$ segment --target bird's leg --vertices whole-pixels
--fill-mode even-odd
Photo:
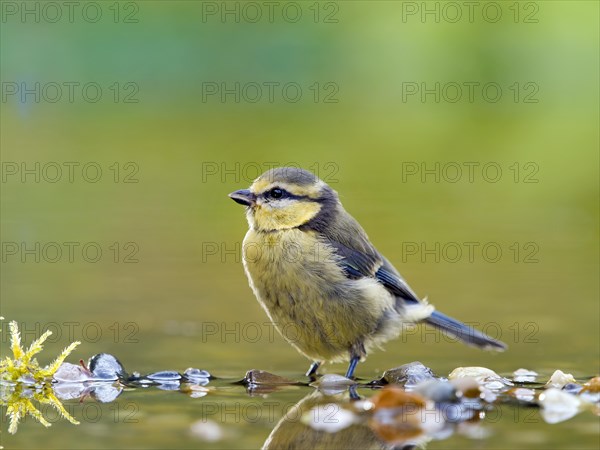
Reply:
[[[311,365],[308,371],[306,372],[306,376],[312,378],[315,376],[317,371],[321,364],[321,362],[319,361],[314,361]]]
[[[366,351],[363,342],[357,342],[349,349],[350,361],[346,374],[346,378],[353,379],[355,369],[358,363],[364,355],[366,357]]]
[[[352,379],[354,375],[354,372],[358,363],[360,360],[360,356],[352,356],[346,373],[346,378]]]

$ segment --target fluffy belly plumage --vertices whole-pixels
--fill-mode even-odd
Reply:
[[[361,354],[371,347],[397,336],[402,328],[401,312],[397,310],[395,298],[375,279],[367,278],[356,280],[347,278],[340,267],[334,263],[337,257],[331,247],[321,241],[314,235],[292,229],[268,233],[262,233],[251,230],[247,233],[243,247],[244,267],[255,295],[282,336],[308,358],[323,361],[340,361],[349,360],[349,351],[354,350]]]

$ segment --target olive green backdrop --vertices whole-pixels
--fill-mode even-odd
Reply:
[[[459,366],[482,365],[506,373],[523,366],[545,372],[560,368],[586,377],[599,371],[598,232],[598,3],[585,1],[499,2],[492,8],[479,1],[471,12],[464,3],[410,2],[277,2],[271,15],[265,3],[140,1],[76,6],[72,18],[62,5],[60,21],[52,8],[40,3],[39,16],[23,14],[21,2],[4,2],[1,29],[1,148],[2,152],[1,217],[1,315],[22,325],[26,341],[47,327],[56,332],[41,361],[75,339],[83,341],[72,361],[101,352],[114,353],[129,370],[146,371],[200,367],[219,375],[237,377],[254,367],[299,378],[308,362],[273,332],[247,284],[238,252],[247,225],[241,208],[226,197],[228,192],[248,186],[255,175],[273,165],[291,164],[315,170],[338,191],[346,208],[362,223],[375,245],[397,266],[415,290],[448,314],[477,324],[509,343],[508,353],[493,355],[449,342],[423,329],[389,344],[359,367],[358,375],[368,378],[387,368],[418,359],[442,375]],[[99,445],[154,445],[139,435],[132,441],[119,437]],[[25,446],[42,428],[30,423],[15,442]],[[63,433],[49,433],[57,446],[71,445]],[[242,434],[236,445],[261,445]],[[56,424],[57,429],[77,433],[71,425]],[[342,365],[325,368],[340,373]]]

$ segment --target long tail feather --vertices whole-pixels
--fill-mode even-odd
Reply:
[[[442,330],[450,335],[459,339],[464,343],[476,346],[484,349],[488,349],[498,351],[503,351],[507,349],[507,345],[499,340],[494,339],[479,331],[457,320],[443,314],[437,311],[435,311],[424,321]]]

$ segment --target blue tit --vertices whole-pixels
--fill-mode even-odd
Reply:
[[[234,201],[245,206],[249,228],[242,245],[244,268],[254,294],[279,332],[301,353],[313,361],[307,375],[313,376],[322,362],[349,361],[346,377],[352,379],[357,364],[373,349],[398,336],[405,327],[420,322],[425,322],[464,342],[485,349],[506,350],[505,344],[435,310],[432,305],[419,298],[388,260],[375,249],[360,224],[343,208],[336,191],[312,173],[298,168],[281,167],[269,170],[254,181],[250,188],[228,194]]]

